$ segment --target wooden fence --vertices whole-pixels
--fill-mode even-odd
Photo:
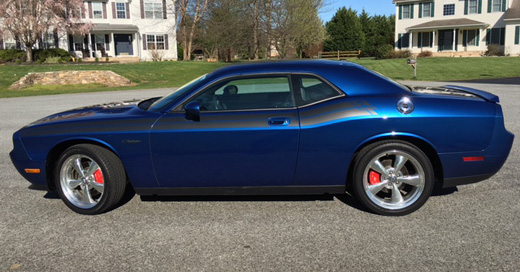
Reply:
[[[319,52],[319,58],[324,59],[334,59],[338,60],[350,58],[355,57],[359,58],[360,54],[361,54],[361,50],[356,50],[358,51],[345,51],[325,52]]]

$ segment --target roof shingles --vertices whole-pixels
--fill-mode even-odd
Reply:
[[[488,24],[481,22],[464,18],[460,18],[462,19],[439,20],[432,21],[420,24],[407,28],[407,30],[411,30],[432,29],[453,28],[458,27],[481,26],[487,26]]]
[[[513,2],[511,6],[512,7],[508,9],[505,14],[505,20],[520,20],[520,0],[513,0]]]

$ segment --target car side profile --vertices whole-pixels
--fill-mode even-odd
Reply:
[[[417,210],[427,201],[435,185],[450,187],[484,180],[495,174],[507,159],[514,137],[504,126],[504,119],[498,97],[488,92],[461,87],[422,88],[401,85],[358,65],[346,62],[314,60],[257,63],[228,66],[197,78],[169,95],[145,100],[97,105],[54,114],[34,122],[14,133],[11,159],[22,176],[32,183],[58,192],[65,204],[74,211],[84,214],[99,214],[113,209],[119,205],[125,190],[132,188],[138,195],[244,195],[343,194],[349,189],[369,211],[384,215],[405,215]]]

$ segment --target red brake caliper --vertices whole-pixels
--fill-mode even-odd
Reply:
[[[96,183],[103,184],[104,184],[104,179],[101,171],[99,170],[101,169],[99,169],[94,172],[94,176]]]
[[[380,183],[381,181],[381,174],[378,173],[372,170],[370,170],[369,175],[369,181],[370,185],[374,185]]]

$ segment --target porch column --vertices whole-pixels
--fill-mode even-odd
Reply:
[[[93,57],[94,51],[93,53],[92,47],[92,43],[91,34],[89,33],[87,34],[88,38],[88,44],[86,49],[88,53],[89,51],[89,58]]]
[[[434,29],[432,32],[432,52],[434,50],[433,48],[436,46],[435,39],[436,34],[435,36],[436,31]]]
[[[456,29],[453,29],[453,43],[452,50],[455,51],[456,49]]]
[[[410,36],[409,43],[410,41],[409,47],[411,52],[413,49],[413,33],[411,30],[410,35]]]
[[[113,46],[112,46],[114,54],[113,55],[114,57],[118,57],[116,55],[116,49],[115,38],[115,34],[113,33],[111,33],[112,41],[113,42]]]

